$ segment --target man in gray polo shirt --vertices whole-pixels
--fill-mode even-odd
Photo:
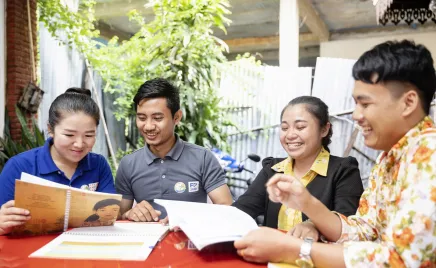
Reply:
[[[225,182],[225,175],[218,161],[210,151],[202,147],[182,141],[174,132],[175,127],[181,120],[182,114],[178,89],[164,79],[154,79],[146,82],[140,87],[134,98],[136,110],[136,124],[146,143],[144,147],[123,158],[120,163],[116,177],[116,189],[123,197],[121,204],[122,219],[127,219],[135,221],[157,221],[166,217],[166,211],[152,200],[156,199],[162,199],[201,202],[206,202],[208,195],[213,203],[230,205],[232,201],[231,194]],[[132,208],[135,199],[137,204]]]

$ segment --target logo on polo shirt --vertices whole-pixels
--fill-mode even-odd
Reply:
[[[94,183],[91,183],[87,185],[86,184],[81,186],[80,189],[92,191],[96,191],[98,184],[98,182]]]
[[[181,193],[185,192],[186,188],[186,185],[182,182],[177,182],[174,187],[175,192],[180,193]]]
[[[192,182],[188,182],[189,190],[189,192],[198,192],[199,190],[199,182],[197,181],[190,181]]]

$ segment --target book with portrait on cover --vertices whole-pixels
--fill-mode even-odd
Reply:
[[[114,225],[119,213],[121,200],[122,196],[117,194],[111,194],[79,189],[56,183],[26,173],[22,173],[20,181],[17,179],[15,183],[15,207],[29,210],[31,219],[21,226],[15,227],[11,235],[36,235],[58,233],[65,231],[69,228],[100,226],[109,226]]]

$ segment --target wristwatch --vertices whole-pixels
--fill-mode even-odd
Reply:
[[[300,250],[299,259],[296,260],[296,264],[300,267],[305,268],[313,268],[314,266],[312,259],[310,255],[313,241],[314,241],[313,238],[309,237],[305,238],[304,238],[303,244],[301,246]]]

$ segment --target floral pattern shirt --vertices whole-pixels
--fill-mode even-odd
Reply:
[[[425,117],[419,124],[412,129],[388,152],[384,152],[378,157],[376,165],[373,169],[369,181],[369,186],[362,195],[356,215],[347,217],[339,214],[342,224],[342,233],[338,243],[344,243],[344,258],[347,267],[436,267],[436,129],[434,123],[429,117]]]

